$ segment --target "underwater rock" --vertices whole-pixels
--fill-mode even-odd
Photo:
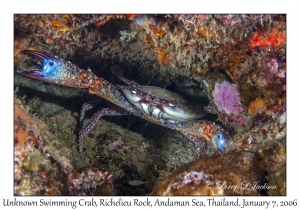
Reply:
[[[102,195],[105,196],[110,196],[114,195],[113,188],[113,184],[112,186],[110,178],[113,176],[106,171],[91,167],[86,169],[79,172],[78,171],[74,171],[68,175],[68,191],[69,195],[81,196],[85,196],[89,195],[98,196]]]
[[[47,131],[39,130],[43,124],[33,116],[27,113],[21,105],[19,100],[15,98],[14,137],[14,195],[66,195],[67,190],[66,185],[67,176],[62,169],[62,165],[51,156],[46,149],[42,150],[39,146],[42,141],[46,141],[49,136],[35,133],[38,130],[46,135]],[[66,165],[66,170],[73,169],[73,167]],[[55,157],[58,161],[59,157]]]
[[[275,160],[280,155],[271,150],[265,153],[261,153],[245,152],[245,151],[222,155],[217,155],[210,157],[205,157],[180,167],[167,178],[159,183],[150,194],[155,196],[160,195],[172,195],[176,196],[181,195],[201,195],[205,196],[212,195],[236,195],[263,195],[267,194],[272,195],[285,195],[285,182],[279,183],[286,175],[282,173],[277,177],[272,173],[272,181],[268,181],[265,177],[266,172],[271,172],[275,169],[271,169],[270,166],[263,165],[271,159]],[[285,159],[281,158],[280,162],[276,162],[281,170],[284,171],[281,167],[285,168]],[[273,178],[274,175],[277,178]]]
[[[56,137],[51,134],[45,124],[34,116],[28,113],[24,107],[20,104],[20,100],[15,99],[15,105],[14,138],[15,142],[14,149],[14,195],[53,195],[57,196],[62,195],[113,195],[113,186],[110,179],[112,175],[104,170],[100,170],[94,167],[88,168],[84,170],[77,171],[68,158],[63,155],[60,150],[57,150],[55,140]]]

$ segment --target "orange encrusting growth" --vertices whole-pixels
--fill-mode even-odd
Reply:
[[[212,129],[210,125],[207,125],[205,128],[205,134],[210,140],[212,136]]]
[[[51,23],[52,28],[54,28],[58,30],[59,31],[66,31],[70,29],[67,25],[63,24],[60,20],[56,19],[50,21]]]
[[[163,30],[159,29],[154,25],[152,24],[148,24],[148,26],[155,34],[157,36],[160,38],[162,38],[165,33]]]
[[[266,39],[264,36],[260,35],[257,33],[253,34],[251,38],[250,49],[252,49],[257,46],[260,47],[264,47],[269,45],[275,47],[273,46],[278,46],[285,43],[286,41],[286,31],[280,32],[279,33],[278,29],[272,29],[268,37]]]
[[[245,150],[248,144],[248,138],[244,138],[241,142],[241,147],[240,145],[241,150]]]
[[[24,124],[27,124],[28,120],[30,120],[32,117],[26,113],[23,109],[21,109],[20,105],[19,105],[15,103],[14,106],[14,120],[15,122],[19,119],[17,118],[21,119]],[[21,146],[27,141],[28,134],[26,129],[15,129],[14,134],[14,138],[18,140],[17,143],[20,147]]]
[[[164,55],[165,54],[158,53],[157,57],[160,62],[165,65],[169,66],[171,63],[171,61],[168,56]]]
[[[213,38],[217,35],[212,31],[209,31],[206,29],[202,27],[198,27],[198,33],[204,37],[207,38]]]
[[[252,115],[253,115],[263,110],[264,106],[264,102],[263,99],[259,98],[258,98],[254,100],[249,103],[248,108],[248,112]]]
[[[135,14],[125,14],[126,17],[131,18],[135,18],[139,15]]]

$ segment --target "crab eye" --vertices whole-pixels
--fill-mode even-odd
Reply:
[[[54,64],[54,62],[50,61],[49,64],[51,66],[55,65]]]

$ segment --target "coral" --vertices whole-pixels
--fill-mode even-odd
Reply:
[[[215,85],[214,91],[212,93],[213,99],[214,97],[214,102],[220,112],[224,110],[227,114],[232,114],[236,115],[243,110],[240,97],[238,92],[234,86],[228,82],[227,81],[223,81],[222,83],[217,82]]]

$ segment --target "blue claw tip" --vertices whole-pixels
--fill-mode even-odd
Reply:
[[[215,145],[217,149],[222,150],[226,150],[227,146],[228,148],[228,142],[226,138],[225,140],[224,134],[220,133],[221,134],[216,135],[213,140]]]
[[[44,59],[44,63],[42,71],[38,72],[41,74],[45,77],[57,77],[59,75],[60,71],[60,65],[58,60],[54,58],[46,58],[48,59]]]
[[[46,78],[55,78],[60,76],[61,67],[62,65],[61,61],[57,58],[55,57],[51,57],[46,54],[37,51],[29,50],[28,50],[21,51],[21,54],[25,54],[32,57],[38,58],[41,62],[43,66],[42,65],[42,69],[34,70],[28,70],[17,72],[25,76],[37,79]]]

